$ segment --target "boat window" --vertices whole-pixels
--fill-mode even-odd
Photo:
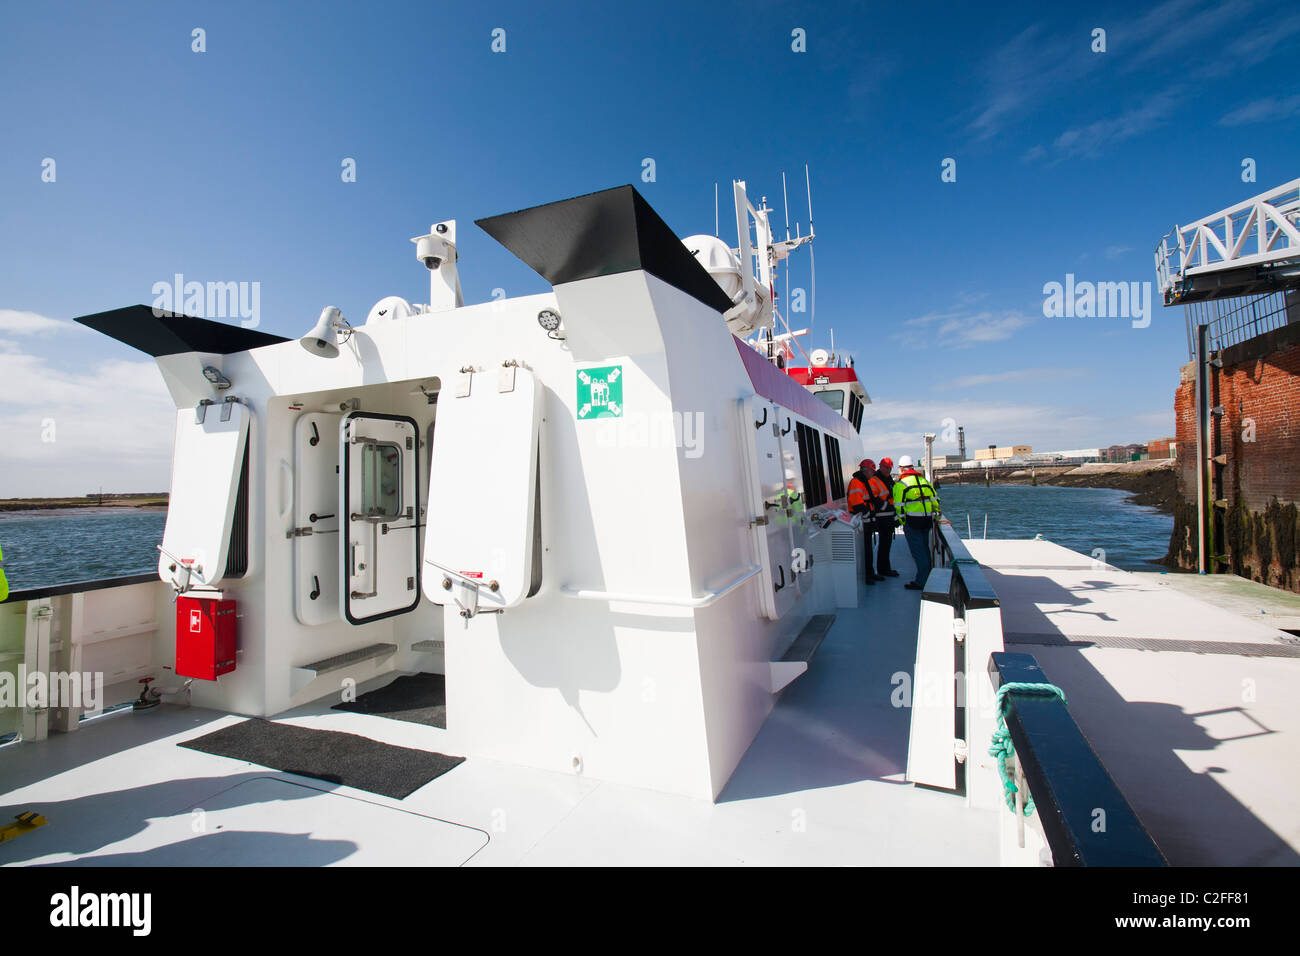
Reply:
[[[846,417],[856,430],[860,432],[860,427],[864,409],[864,403],[860,400],[856,394],[851,392],[849,398],[849,411]]]
[[[829,389],[813,393],[839,415],[843,413],[844,399],[844,391],[839,389]]]
[[[796,438],[800,454],[801,469],[804,483],[803,501],[806,508],[813,508],[826,502],[826,486],[824,464],[821,449],[821,436],[818,430],[797,422],[796,431]]]
[[[839,440],[828,434],[825,438],[826,452],[826,463],[828,467],[828,475],[830,483],[830,493],[832,499],[838,499],[844,496],[845,492],[844,478],[843,474]]]
[[[362,513],[369,517],[396,519],[401,515],[401,451],[398,445],[386,442],[368,443],[361,451],[361,499]]]
[[[827,499],[825,468],[821,444],[821,435],[817,430],[809,428],[810,437],[815,457],[815,501],[810,502],[810,507],[824,504]]]

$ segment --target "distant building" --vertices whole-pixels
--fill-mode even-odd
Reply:
[[[935,468],[944,468],[959,467],[965,459],[959,454],[952,454],[948,455],[933,455],[933,463]]]
[[[1103,448],[1085,448],[1081,449],[1065,450],[1054,453],[1056,455],[1069,461],[1088,462],[1102,461],[1105,457]]]
[[[1148,457],[1151,459],[1164,459],[1176,457],[1176,449],[1177,443],[1174,437],[1153,440],[1148,443]]]
[[[1147,449],[1145,445],[1134,443],[1124,445],[1111,445],[1105,451],[1105,460],[1109,462],[1123,462],[1140,460],[1146,457]]]
[[[1028,445],[996,446],[991,445],[984,449],[976,450],[974,457],[977,461],[987,461],[997,459],[1003,459],[1032,454],[1032,447]]]

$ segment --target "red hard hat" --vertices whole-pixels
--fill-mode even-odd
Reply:
[[[875,471],[875,463],[870,459],[865,459],[860,462],[860,469],[869,472]]]
[[[880,464],[881,468],[888,470],[892,470],[893,464],[894,464],[892,458],[886,457],[881,459]]]

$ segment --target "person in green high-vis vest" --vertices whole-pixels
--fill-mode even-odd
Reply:
[[[4,601],[8,598],[9,588],[2,564],[3,560],[3,551],[0,547],[0,602]]]
[[[900,475],[893,487],[894,506],[917,571],[915,579],[904,586],[909,589],[918,590],[923,588],[932,566],[929,543],[930,534],[935,520],[940,513],[940,503],[937,493],[929,481],[916,470],[911,456],[902,456],[899,461]]]

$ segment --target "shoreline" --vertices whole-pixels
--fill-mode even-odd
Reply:
[[[993,477],[990,486],[1007,485],[1031,485],[1067,487],[1104,488],[1128,493],[1128,503],[1154,508],[1163,514],[1173,515],[1178,495],[1178,476],[1172,460],[1150,463],[1144,462],[1060,468],[1035,468],[1036,477],[1027,469]],[[984,485],[985,477],[981,469],[971,469],[978,474],[936,472],[935,479],[941,489],[943,485]],[[1131,465],[1147,466],[1135,469]]]
[[[146,493],[142,494],[118,494],[97,496],[46,498],[24,498],[0,499],[0,513],[54,511],[81,512],[90,510],[103,511],[133,509],[165,511],[168,505],[168,493]]]

